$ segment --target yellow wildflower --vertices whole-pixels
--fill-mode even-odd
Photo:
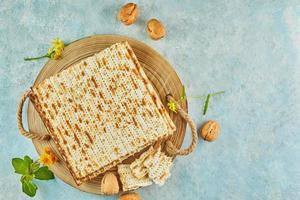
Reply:
[[[57,158],[50,148],[51,147],[46,146],[44,149],[44,150],[40,157],[40,161],[43,165],[48,166],[52,165],[53,164],[58,160]]]
[[[24,60],[28,61],[32,60],[36,60],[42,58],[49,57],[47,58],[55,59],[55,60],[60,58],[61,54],[64,49],[65,45],[63,41],[62,42],[59,38],[55,38],[51,43],[53,46],[50,48],[48,50],[47,54],[46,54],[42,56],[31,58],[24,58]]]
[[[64,48],[64,42],[59,39],[60,38],[56,38],[50,43],[54,45],[53,46],[55,50],[60,50],[61,52]]]
[[[59,38],[55,38],[51,43],[53,46],[50,48],[49,49],[47,54],[48,54],[51,59],[58,59],[60,57],[61,53],[64,49],[64,42],[62,42]]]
[[[47,54],[49,58],[57,60],[55,59],[58,59],[60,57],[62,50],[58,49],[55,49],[55,47],[52,47],[48,49],[48,53]]]
[[[170,101],[167,105],[170,110],[176,113],[177,113],[177,108],[175,103],[171,101]]]

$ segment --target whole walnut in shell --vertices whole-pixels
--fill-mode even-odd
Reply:
[[[130,25],[134,23],[137,19],[139,11],[137,4],[131,3],[127,3],[120,9],[118,14],[117,17],[122,23],[126,25]]]
[[[220,127],[218,123],[216,121],[210,120],[205,123],[204,124],[200,130],[200,136],[205,140],[210,142],[215,140],[218,136],[220,131]]]
[[[141,200],[141,198],[139,194],[134,192],[129,192],[121,194],[119,198],[117,199],[120,200]]]
[[[105,174],[102,179],[101,182],[100,190],[102,194],[108,195],[112,195],[118,193],[119,191],[119,184],[117,178],[115,174],[111,172],[109,172]]]
[[[164,26],[159,20],[155,19],[150,19],[147,23],[147,27],[146,29],[148,33],[148,34],[152,39],[157,40],[161,39],[162,38],[166,35],[166,30]]]

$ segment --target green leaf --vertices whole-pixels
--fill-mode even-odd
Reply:
[[[204,106],[203,115],[205,115],[208,109],[209,104],[211,97],[225,93],[225,91],[219,91],[219,92],[208,94],[205,101]]]
[[[54,178],[54,176],[53,172],[49,170],[47,166],[46,166],[39,168],[34,174],[36,179],[43,180],[55,179]]]
[[[26,194],[31,197],[34,197],[36,193],[37,188],[38,189],[36,185],[37,184],[35,184],[31,181],[23,181],[22,184],[22,191]]]
[[[34,175],[28,175],[30,174],[26,175],[22,175],[20,180],[23,184],[24,181],[32,181],[34,177]]]
[[[12,164],[15,170],[15,174],[16,173],[24,175],[29,173],[29,164],[27,159],[26,161],[20,158],[13,158],[12,160]]]
[[[186,95],[185,86],[183,86],[182,89],[180,99],[182,101],[186,99]]]
[[[219,95],[225,93],[225,91],[218,91],[220,92],[212,93],[211,96],[213,96]]]
[[[211,94],[208,94],[205,101],[204,106],[203,115],[205,115],[207,111],[211,96]]]
[[[27,165],[30,167],[30,166],[33,162],[33,161],[30,157],[26,155],[25,157],[24,155],[24,161],[26,164]]]
[[[31,173],[35,173],[39,168],[40,167],[40,163],[38,162],[33,162],[32,164],[31,162],[30,169]]]

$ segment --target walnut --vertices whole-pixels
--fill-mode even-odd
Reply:
[[[124,193],[121,195],[120,196],[118,199],[119,200],[141,200],[141,198],[139,194],[134,192],[126,192],[128,193]]]
[[[111,195],[115,194],[119,192],[119,184],[116,175],[113,174],[115,173],[109,172],[105,174],[102,179],[100,189],[101,193],[105,194],[106,195]]]
[[[136,20],[137,19],[139,10],[137,4],[132,3],[128,3],[121,7],[121,8],[118,13],[117,17],[122,23],[126,25],[130,25],[134,23]]]
[[[199,133],[201,137],[205,140],[210,142],[215,140],[218,137],[220,130],[219,124],[216,121],[210,120],[205,123],[204,124],[200,130]]]
[[[164,26],[159,20],[155,19],[150,19],[147,23],[147,30],[148,34],[152,39],[157,40],[158,40],[164,37],[166,33],[165,27]]]

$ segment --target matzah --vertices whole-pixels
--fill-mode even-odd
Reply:
[[[152,182],[148,177],[144,177],[139,179],[134,176],[131,169],[130,170],[130,165],[126,164],[120,164],[122,165],[118,165],[118,172],[123,188],[122,186],[123,191],[128,191],[136,189],[140,187],[144,187],[152,184]]]
[[[133,174],[136,178],[140,179],[144,177],[148,174],[148,168],[144,166],[144,162],[147,158],[152,157],[152,153],[153,155],[155,151],[153,147],[151,146],[148,150],[143,153],[140,157],[130,164],[130,169],[131,169]]]
[[[154,182],[159,185],[163,185],[170,175],[170,169],[173,163],[172,162],[172,158],[164,154],[166,153],[161,152],[161,148],[160,146],[157,150],[151,146],[151,147],[132,163],[130,164],[130,168],[134,177],[138,178],[139,179],[147,177],[148,178]]]
[[[149,165],[148,170],[148,175],[150,179],[154,182],[159,185],[163,185],[170,175],[170,169],[173,163],[172,162],[172,157],[170,157],[166,156],[163,152],[159,152],[161,153],[158,156],[156,155],[153,156],[152,163]]]
[[[133,51],[127,42],[115,44],[99,53],[87,58],[55,75],[50,77],[31,89],[30,98],[43,121],[49,133],[54,140],[72,175],[77,185],[91,179],[120,163],[125,159],[152,144],[159,139],[168,137],[175,131],[175,127],[157,94],[146,76]]]

